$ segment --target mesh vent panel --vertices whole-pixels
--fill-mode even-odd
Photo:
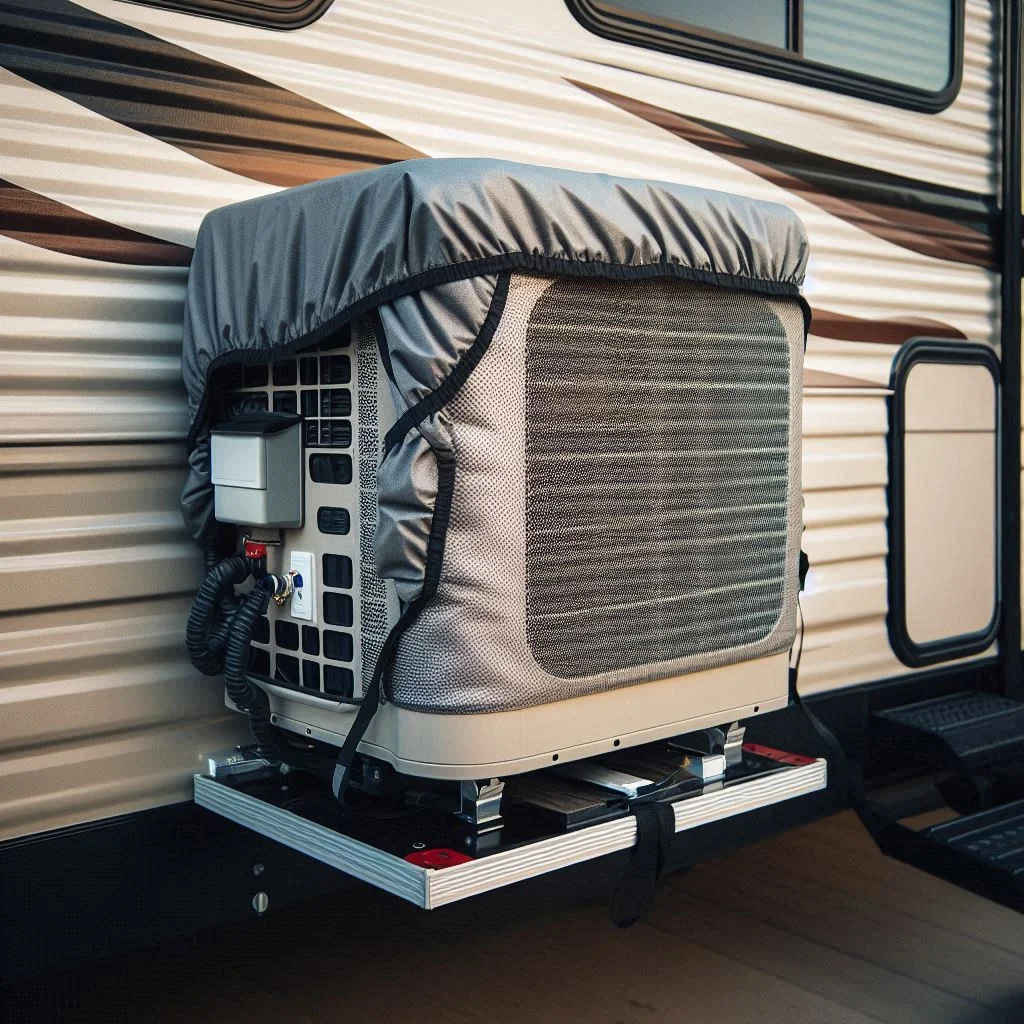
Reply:
[[[380,651],[389,629],[385,585],[378,575],[374,555],[374,540],[377,518],[377,473],[380,444],[380,431],[378,425],[378,372],[376,340],[368,320],[362,317],[356,324],[356,381],[359,410],[357,443],[359,472],[360,638],[363,690],[368,686]]]
[[[533,657],[551,676],[573,678],[722,651],[759,642],[771,633],[784,610],[789,517],[790,343],[770,299],[670,281],[605,282],[561,278],[550,287],[534,308],[526,338],[526,628]]]

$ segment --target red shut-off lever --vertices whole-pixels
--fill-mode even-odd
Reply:
[[[244,557],[248,559],[265,559],[267,555],[267,545],[264,543],[247,539],[244,543]]]

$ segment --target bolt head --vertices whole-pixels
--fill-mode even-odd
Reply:
[[[259,915],[265,913],[269,906],[269,897],[266,892],[260,891],[255,894],[252,898],[252,906],[255,912]]]

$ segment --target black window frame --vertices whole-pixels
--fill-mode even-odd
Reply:
[[[952,104],[961,89],[963,70],[965,0],[952,0],[951,77],[944,89],[933,92],[899,84],[808,60],[802,54],[802,0],[790,0],[786,39],[794,41],[793,48],[784,49],[694,26],[686,27],[618,7],[613,0],[565,0],[570,12],[590,32],[607,39],[798,83],[925,113],[938,113]]]
[[[133,2],[152,7],[277,30],[294,30],[307,26],[320,18],[332,4],[333,0],[248,0],[133,0]]]
[[[1004,554],[1004,509],[1000,503],[1004,492],[1002,467],[999,454],[1002,450],[1003,397],[1000,361],[994,349],[983,343],[919,337],[906,341],[894,358],[889,381],[887,449],[888,462],[887,505],[887,552],[886,556],[888,599],[886,622],[891,647],[902,663],[913,669],[984,653],[998,640],[1004,612],[1001,570]],[[906,620],[906,506],[904,492],[906,474],[905,441],[905,391],[910,372],[918,363],[983,366],[993,377],[996,404],[995,415],[995,453],[996,469],[994,603],[992,619],[983,630],[919,643],[911,637]]]

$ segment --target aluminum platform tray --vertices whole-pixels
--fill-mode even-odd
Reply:
[[[300,797],[281,798],[276,791],[289,789],[278,780],[255,783],[215,779],[198,773],[194,778],[195,801],[200,806],[425,909],[432,909],[632,847],[637,841],[636,817],[625,807],[614,818],[558,834],[515,834],[470,857],[457,853],[448,867],[425,867],[406,858],[421,859],[424,847],[448,849],[456,843],[411,841],[409,827],[364,822],[357,828],[333,827],[325,807]],[[757,776],[716,783],[672,801],[677,833],[826,789],[828,768],[825,759],[792,758]],[[443,833],[432,828],[416,824],[424,838]],[[436,815],[433,824],[448,818]]]

